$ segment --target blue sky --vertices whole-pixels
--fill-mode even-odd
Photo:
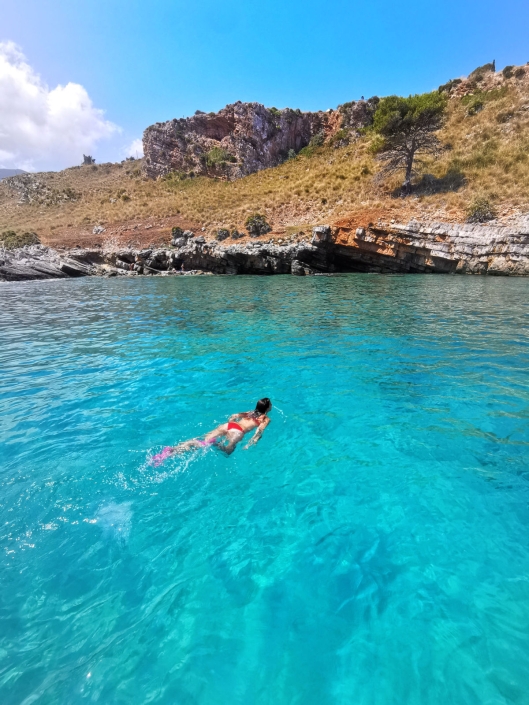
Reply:
[[[236,0],[182,2],[182,0],[0,0],[0,39],[18,44],[32,70],[51,88],[71,82],[83,85],[94,106],[105,111],[105,118],[121,128],[101,139],[93,149],[98,161],[121,159],[125,148],[151,123],[192,114],[195,110],[214,111],[235,100],[258,101],[270,106],[300,108],[304,110],[324,109],[366,95],[406,94],[431,90],[452,77],[466,74],[478,65],[496,59],[498,68],[529,61],[529,2],[520,0],[445,0],[441,2],[378,0],[366,2],[335,0],[262,0],[253,3]]]

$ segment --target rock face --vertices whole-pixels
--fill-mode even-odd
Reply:
[[[339,224],[335,227],[319,226],[314,228],[311,242],[297,242],[283,245],[257,242],[244,245],[236,244],[200,243],[190,239],[172,255],[175,266],[209,271],[221,274],[263,274],[290,273],[298,275],[339,272],[422,273],[446,273],[508,275],[529,275],[529,223],[514,228],[474,225],[454,225],[443,223],[420,223],[413,221],[407,224],[379,223],[368,228],[358,228],[349,224]]]
[[[5,178],[5,184],[10,191],[19,198],[18,204],[36,204],[49,206],[54,205],[59,205],[65,202],[72,201],[77,201],[81,195],[70,188],[60,190],[54,189],[41,180],[34,174],[22,172],[18,175]]]
[[[100,250],[71,250],[67,256],[41,246],[26,247],[0,255],[0,280],[8,281],[93,275],[173,275],[201,273],[228,274],[291,274],[299,276],[328,273],[350,272],[411,273],[448,273],[529,276],[529,221],[514,227],[411,222],[404,224],[380,222],[365,228],[344,221],[333,227],[326,225],[313,228],[312,239],[280,243],[258,240],[243,244],[224,241],[209,240],[186,231],[184,236],[174,238],[172,248],[139,250],[125,249],[105,253]]]
[[[525,220],[512,227],[487,225],[453,224],[434,222],[420,223],[414,220],[406,224],[388,223],[377,223],[366,230],[347,223],[337,225],[334,232],[334,244],[328,248],[335,266],[362,271],[388,272],[485,274],[500,275],[529,275],[529,221]]]
[[[268,108],[258,103],[237,103],[229,105],[217,113],[204,114],[199,111],[192,117],[172,120],[147,127],[143,136],[145,174],[153,179],[173,171],[188,174],[218,176],[232,180],[281,163],[288,157],[292,150],[297,153],[317,135],[327,138],[340,129],[358,129],[371,123],[377,99],[346,104],[335,111],[321,112],[302,112],[298,110]]]
[[[49,248],[39,245],[33,245],[11,250],[0,251],[0,281],[17,281],[42,279],[76,277],[96,274],[96,269],[92,260],[100,256],[98,252],[94,253],[92,259],[82,251],[72,251],[66,257]]]

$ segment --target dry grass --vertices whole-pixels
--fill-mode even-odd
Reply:
[[[234,182],[225,182],[202,178],[150,182],[142,178],[140,162],[77,167],[57,173],[39,174],[38,179],[59,194],[69,188],[81,195],[79,199],[58,204],[21,204],[6,182],[0,182],[0,230],[35,231],[46,242],[60,243],[89,237],[95,224],[114,226],[115,232],[130,232],[152,227],[157,238],[167,240],[171,225],[182,224],[210,232],[219,227],[242,229],[248,214],[261,211],[273,225],[276,232],[294,232],[312,224],[338,220],[353,212],[383,212],[397,218],[415,217],[462,220],[469,202],[477,196],[485,196],[493,201],[500,217],[529,209],[529,87],[526,79],[505,81],[501,89],[483,95],[483,109],[475,115],[468,115],[469,99],[454,98],[450,101],[447,123],[438,136],[450,147],[439,160],[423,163],[422,172],[431,176],[423,177],[414,196],[404,201],[394,195],[399,179],[378,185],[374,177],[378,167],[370,148],[372,138],[368,135],[343,148],[320,147],[310,156],[299,156],[278,167],[260,172]]]

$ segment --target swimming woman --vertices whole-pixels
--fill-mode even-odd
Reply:
[[[268,397],[258,400],[254,411],[240,413],[232,415],[226,423],[220,425],[205,435],[203,439],[195,438],[181,443],[176,446],[164,448],[161,453],[152,457],[153,464],[158,465],[171,455],[197,449],[214,446],[229,456],[246,434],[254,430],[254,434],[245,447],[246,449],[258,442],[271,420],[267,415],[273,405]]]

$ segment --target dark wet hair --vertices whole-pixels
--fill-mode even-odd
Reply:
[[[265,414],[271,409],[272,405],[270,398],[261,398],[257,403],[255,408],[255,412],[259,414]]]

